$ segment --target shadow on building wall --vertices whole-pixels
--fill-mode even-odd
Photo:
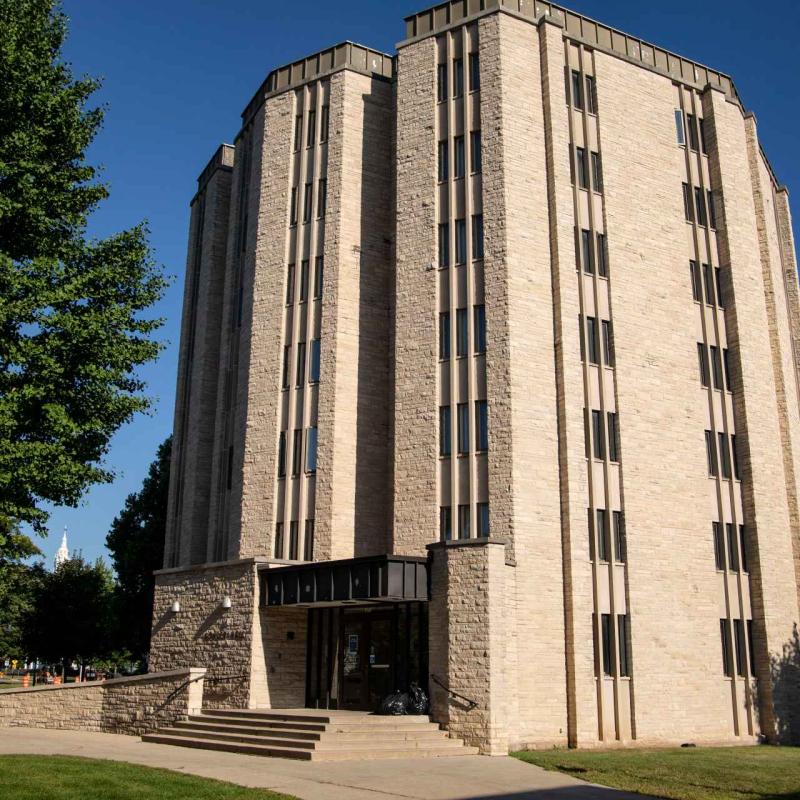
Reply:
[[[770,664],[776,724],[776,736],[780,742],[800,746],[800,633],[796,624],[794,624],[792,638],[784,646],[781,655],[772,655]]]

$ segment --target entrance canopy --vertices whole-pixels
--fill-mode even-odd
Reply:
[[[261,569],[261,605],[272,606],[289,605],[297,607],[360,605],[367,603],[425,602],[429,599],[428,576],[428,563],[426,558],[389,555],[383,555],[324,562],[313,562],[283,567]]]

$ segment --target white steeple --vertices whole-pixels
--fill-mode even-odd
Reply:
[[[69,552],[67,542],[67,528],[65,525],[61,544],[54,558],[54,569],[58,569],[62,565],[69,560]]]

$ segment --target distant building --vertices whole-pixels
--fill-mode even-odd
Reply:
[[[554,5],[532,0],[452,0],[406,19],[406,37],[395,56],[347,42],[271,72],[245,111],[235,145],[223,145],[202,173],[192,207],[176,405],[165,569],[157,576],[151,667],[207,666],[216,706],[374,708],[383,695],[417,680],[432,693],[432,717],[488,754],[526,745],[777,741],[789,727],[793,692],[770,671],[797,625],[800,560],[800,304],[788,198],[760,146],[755,117],[745,110],[729,76]]]
[[[67,541],[67,528],[65,526],[61,544],[54,557],[54,569],[57,569],[70,560],[70,556]]]

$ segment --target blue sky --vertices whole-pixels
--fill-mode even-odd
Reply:
[[[142,371],[156,399],[152,416],[139,416],[115,436],[106,463],[119,475],[113,484],[92,488],[78,509],[53,508],[48,539],[40,544],[49,562],[59,544],[62,527],[68,525],[70,545],[92,559],[105,554],[104,541],[110,524],[129,493],[138,489],[158,446],[171,430],[189,204],[198,174],[220,142],[233,140],[242,110],[270,69],[348,38],[390,53],[403,37],[403,16],[426,7],[425,1],[377,0],[278,2],[271,0],[138,0],[129,3],[104,0],[62,0],[72,25],[65,53],[75,71],[105,78],[97,99],[109,106],[105,126],[89,153],[91,163],[102,165],[112,195],[93,219],[92,232],[100,237],[148,219],[156,257],[176,279],[156,312],[167,319],[160,336],[168,345],[158,363]],[[745,105],[757,114],[760,138],[780,179],[788,186],[800,219],[800,165],[793,159],[800,122],[796,38],[800,30],[800,4],[790,0],[771,3],[768,17],[745,0],[710,0],[688,4],[626,0],[576,0],[567,7],[733,75]]]

